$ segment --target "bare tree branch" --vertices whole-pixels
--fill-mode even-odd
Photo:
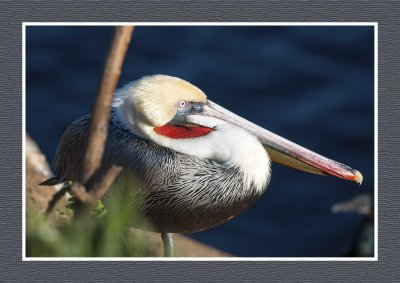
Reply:
[[[88,205],[92,205],[104,195],[118,174],[121,172],[122,168],[114,165],[104,175],[99,185],[89,188],[85,186],[94,173],[100,166],[104,150],[105,143],[108,133],[110,112],[112,100],[118,81],[121,71],[124,59],[129,45],[134,27],[132,26],[120,26],[116,28],[112,43],[103,72],[95,102],[93,107],[90,124],[89,133],[89,137],[81,170],[81,175],[79,180],[74,180],[73,184],[70,190],[81,202]],[[51,200],[48,207],[47,212],[51,212],[57,202],[60,198],[61,193]]]
[[[117,84],[121,72],[122,66],[128,46],[130,42],[134,26],[121,26],[120,27],[116,27],[116,29],[112,44],[104,69],[96,100],[94,104],[90,123],[89,138],[84,159],[80,181],[81,184],[86,184],[95,171],[99,168],[104,149],[105,142],[108,132],[108,125],[112,100]]]

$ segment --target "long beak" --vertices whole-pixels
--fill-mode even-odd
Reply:
[[[257,137],[268,153],[272,161],[310,173],[324,175],[329,175],[356,182],[360,184],[362,183],[363,177],[360,172],[345,165],[327,158],[309,150],[256,125],[241,117],[208,100],[208,103],[204,104],[202,110],[201,114],[219,119],[242,128]]]

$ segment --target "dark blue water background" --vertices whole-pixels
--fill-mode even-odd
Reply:
[[[374,158],[373,27],[275,27],[261,26],[257,27],[136,27],[124,66],[119,86],[145,75],[160,73],[180,77],[200,87],[212,100],[255,123],[310,149],[360,170],[365,178],[362,186],[339,179],[309,174],[275,164],[272,168],[272,179],[267,192],[259,202],[240,216],[223,225],[189,236],[239,256],[340,256],[349,251],[359,233],[363,218],[355,213],[331,214],[331,207],[334,203],[351,199],[357,194],[374,191]],[[63,132],[72,121],[90,112],[113,31],[112,27],[28,27],[26,35],[26,117],[27,131],[37,142],[49,160],[53,160],[57,144]]]

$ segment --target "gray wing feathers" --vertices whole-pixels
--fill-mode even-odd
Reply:
[[[111,119],[110,124],[109,133],[106,143],[101,167],[93,178],[94,182],[100,181],[102,175],[114,164],[119,165],[123,167],[123,171],[117,179],[124,179],[125,184],[127,178],[132,180],[132,184],[136,181],[141,183],[141,188],[147,190],[145,193],[149,193],[149,191],[158,187],[168,187],[178,179],[180,174],[180,165],[175,152],[139,138],[122,126],[116,121]],[[82,164],[84,151],[87,141],[90,116],[84,116],[71,124],[62,137],[58,146],[55,161],[56,173],[69,179],[74,180],[78,179],[80,164]]]

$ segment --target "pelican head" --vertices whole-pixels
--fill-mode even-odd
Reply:
[[[126,86],[117,92],[113,106],[117,109],[119,119],[133,132],[143,138],[185,154],[216,161],[226,165],[234,164],[240,167],[249,181],[254,183],[261,188],[268,183],[270,176],[270,160],[310,173],[334,176],[362,184],[362,176],[360,172],[342,164],[322,156],[285,139],[240,117],[207,99],[206,95],[197,87],[179,78],[162,75],[144,77]]]

